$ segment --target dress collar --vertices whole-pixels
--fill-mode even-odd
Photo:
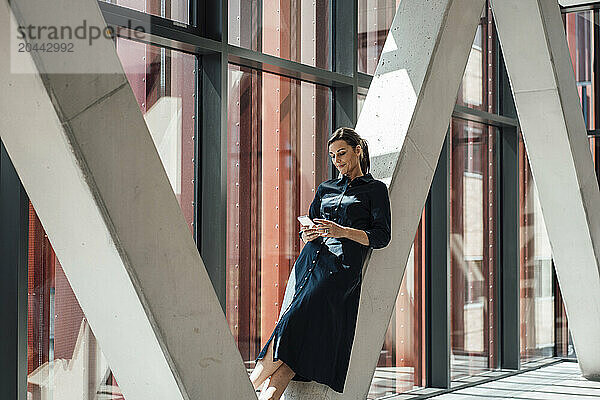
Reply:
[[[354,181],[360,181],[366,183],[367,183],[374,180],[370,172],[354,179]],[[338,184],[344,184],[348,183],[349,179],[346,175],[341,175],[341,176],[338,180]]]

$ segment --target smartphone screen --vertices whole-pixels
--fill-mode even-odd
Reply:
[[[308,216],[304,215],[298,217],[298,220],[302,226],[307,226],[311,227],[315,225],[314,223]]]

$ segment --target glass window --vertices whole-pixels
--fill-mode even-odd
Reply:
[[[453,118],[451,125],[450,144],[451,158],[450,181],[450,240],[451,262],[451,367],[453,379],[467,375],[472,375],[495,366],[496,355],[494,351],[495,329],[495,319],[494,310],[496,281],[496,235],[495,222],[496,164],[494,159],[496,128],[478,123]]]
[[[99,0],[101,1],[114,4],[153,15],[187,24],[189,24],[189,11],[190,5],[189,0]]]
[[[27,398],[49,400],[96,398],[98,392],[102,394],[104,400],[123,400],[123,396],[96,339],[74,294],[31,203],[29,208],[28,257],[28,297],[27,342]]]
[[[331,2],[327,0],[310,0],[294,1],[290,0],[276,1],[262,1],[228,0],[229,12],[229,44],[249,49],[285,59],[324,69],[331,69],[332,36],[331,34],[332,18]]]
[[[595,48],[594,35],[594,24],[594,10],[565,14],[565,26],[568,44],[578,90],[581,102],[582,110],[588,129],[595,129],[595,106],[596,102],[594,89],[595,87],[595,78],[593,70],[593,64]]]
[[[419,386],[425,386],[425,365],[424,361],[425,333],[424,327],[425,297],[425,230],[423,224],[424,219],[423,215],[417,231],[413,245],[410,252],[404,275],[388,327],[385,336],[384,342],[372,381],[368,397],[370,399],[376,399],[414,389]]]
[[[594,10],[571,13],[567,13],[564,17],[566,36],[574,72],[583,115],[586,125],[589,130],[593,130],[597,128],[595,123],[596,117],[597,97],[595,88],[596,84],[596,75],[594,71],[594,65],[596,56],[595,52],[598,45],[594,39],[599,29],[598,25],[594,23],[594,14],[599,10]],[[589,141],[596,169],[597,176],[600,176],[600,158],[597,156],[600,152],[600,140],[596,137],[591,137]]]
[[[595,53],[598,45],[595,40],[599,27],[594,22],[598,9],[564,14],[564,19],[566,36],[570,54],[585,124],[590,131],[596,129],[597,93],[595,89],[596,85],[596,74],[594,70],[597,55]],[[554,310],[555,326],[554,334],[556,355],[566,357],[576,357],[561,293],[557,280],[555,279],[554,287],[555,299],[555,306]],[[600,140],[596,137],[590,137],[589,141],[597,176],[600,176]]]
[[[361,93],[357,94],[357,119],[360,115],[366,99],[366,95],[360,94]]]
[[[173,50],[153,46],[121,38],[117,38],[117,52],[146,122],[172,187],[190,228],[193,233],[194,201],[194,156],[195,152],[194,139],[195,109],[195,56]]]
[[[568,321],[564,304],[557,279],[555,279],[554,287],[555,295],[554,321],[555,325],[554,329],[555,333],[555,356],[562,357],[572,358],[576,359],[576,355],[570,330],[568,325]]]
[[[460,88],[458,92],[456,104],[481,110],[493,113],[497,112],[496,103],[496,44],[495,31],[492,16],[491,7],[488,5],[483,12],[480,24],[477,29],[476,34],[469,56]]]
[[[318,185],[330,177],[327,147],[327,140],[331,132],[332,94],[329,88],[247,68],[229,65],[228,88],[229,92],[227,153],[227,274],[226,317],[243,358],[249,368],[253,367],[254,359],[271,334],[278,318],[288,277],[303,244],[298,236],[299,224],[296,217],[307,213]]]
[[[387,36],[398,7],[400,0],[358,0],[358,71],[372,75],[374,74]]]
[[[468,60],[461,85],[459,89],[456,104],[474,108],[493,113],[497,112],[496,99],[496,40],[491,8],[488,4],[484,10],[476,34]],[[358,31],[358,71],[370,74],[374,74],[388,33],[400,1],[396,0],[359,0]]]
[[[520,255],[520,335],[521,357],[523,361],[529,361],[539,358],[553,355],[554,347],[554,310],[555,306],[552,252],[542,213],[537,190],[535,186],[524,144],[522,137],[519,144],[520,162]]]

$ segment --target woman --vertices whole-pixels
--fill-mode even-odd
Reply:
[[[370,165],[367,143],[352,128],[338,128],[328,142],[329,154],[333,163],[341,174],[341,178],[328,180],[319,185],[309,210],[309,217],[317,224],[311,228],[303,226],[300,233],[305,245],[295,264],[295,290],[292,302],[281,316],[269,339],[257,357],[257,364],[250,377],[255,390],[270,376],[269,384],[264,387],[259,398],[263,400],[279,399],[291,379],[305,381],[316,381],[327,385],[337,392],[343,392],[353,341],[360,295],[363,263],[369,248],[383,248],[389,243],[391,218],[387,187],[368,173]]]

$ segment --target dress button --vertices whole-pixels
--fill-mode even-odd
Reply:
[[[309,269],[308,272],[311,272],[312,270],[313,269]]]
[[[305,280],[309,279],[307,278],[309,277],[305,277]]]
[[[316,260],[313,260],[312,263],[315,264],[316,262]]]
[[[316,253],[319,254],[320,250],[317,250]]]

